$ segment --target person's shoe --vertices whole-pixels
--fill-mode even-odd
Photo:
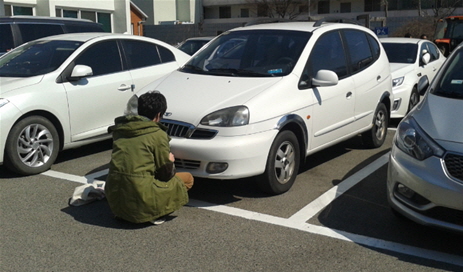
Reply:
[[[152,221],[149,222],[153,224],[155,225],[158,225],[163,224],[166,220],[166,216],[162,216],[162,217],[156,219]]]

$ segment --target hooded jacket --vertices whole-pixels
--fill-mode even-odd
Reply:
[[[148,222],[173,212],[179,209],[188,202],[188,196],[186,188],[180,178],[176,177],[174,164],[169,159],[170,148],[169,144],[170,138],[166,132],[166,127],[160,123],[154,122],[145,117],[137,115],[120,116],[115,119],[115,125],[110,127],[108,131],[113,133],[113,148],[108,175],[105,186],[105,194],[112,212],[117,216],[125,220],[136,223]]]

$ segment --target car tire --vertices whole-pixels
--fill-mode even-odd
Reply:
[[[420,99],[420,95],[418,91],[416,86],[414,87],[413,88],[410,96],[409,103],[407,113],[410,112],[411,109],[419,103]]]
[[[386,106],[381,102],[376,108],[371,129],[363,133],[362,134],[363,141],[365,145],[369,148],[376,148],[382,146],[385,140],[387,134],[387,130],[389,122],[389,115]]]
[[[41,116],[31,116],[21,120],[14,125],[9,134],[6,142],[5,153],[5,166],[13,172],[23,175],[31,175],[40,173],[49,169],[56,159],[59,149],[59,136],[55,127],[49,120]]]
[[[282,131],[276,137],[270,149],[265,171],[262,175],[258,177],[258,184],[261,190],[267,193],[274,195],[281,194],[289,190],[292,186],[298,173],[300,161],[300,152],[298,139],[292,131]]]

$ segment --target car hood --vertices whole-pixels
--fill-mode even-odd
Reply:
[[[390,68],[392,77],[395,78],[402,76],[403,76],[413,70],[414,70],[414,64],[395,63],[390,63]]]
[[[261,92],[274,85],[281,80],[281,77],[238,77],[216,76],[197,74],[191,74],[178,71],[174,72],[163,78],[150,84],[141,90],[140,94],[148,91],[157,90],[164,94],[167,100],[167,116],[164,118],[197,125],[204,116],[218,110],[234,106],[245,105],[248,101]]]
[[[459,143],[463,144],[462,136],[463,134],[463,118],[458,118],[463,115],[463,100],[441,97],[428,93],[422,103],[421,102],[412,115],[418,123],[430,137],[439,142],[446,142]]]
[[[0,77],[0,95],[4,96],[3,95],[11,91],[28,86],[37,84],[42,81],[43,75],[38,75],[40,76],[26,77],[28,78],[20,77]]]

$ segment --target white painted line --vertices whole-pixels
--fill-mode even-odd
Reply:
[[[84,177],[55,171],[53,170],[49,170],[40,174],[60,179],[68,180],[71,181],[85,184],[93,182],[95,178],[105,175],[109,172],[109,169],[105,169],[88,175]]]
[[[307,221],[318,213],[338,197],[354,186],[362,180],[374,172],[387,163],[390,152],[388,152],[370,164],[332,188],[297,212],[298,213],[293,214],[289,219],[293,221],[298,221],[305,222]]]
[[[306,232],[355,243],[374,248],[387,250],[403,254],[456,265],[463,266],[463,257],[441,252],[425,249],[388,241],[355,234],[306,223],[259,213],[222,205],[216,205],[209,203],[191,199],[187,205],[207,210],[239,217],[250,220],[262,222],[279,226],[295,229]]]

